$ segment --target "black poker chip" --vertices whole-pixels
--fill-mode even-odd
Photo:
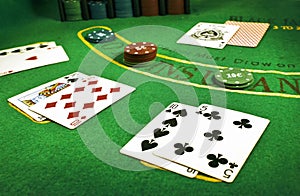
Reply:
[[[115,40],[116,37],[115,36],[114,32],[111,30],[101,29],[99,30],[95,30],[87,34],[85,37],[86,40],[91,43],[102,43],[109,42]]]
[[[108,3],[105,1],[89,1],[88,3],[91,19],[102,19],[107,17],[106,4]]]
[[[132,0],[116,0],[114,1],[115,9],[115,13],[117,18],[123,18],[132,17],[133,15],[133,9]]]

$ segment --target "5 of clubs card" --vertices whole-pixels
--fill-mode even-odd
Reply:
[[[165,159],[191,168],[208,175],[227,182],[233,182],[243,165],[266,128],[269,123],[268,119],[263,118],[248,114],[232,110],[206,104],[201,104],[195,114],[198,116],[196,129],[188,128],[180,130],[172,140],[173,141],[154,151],[153,154]]]

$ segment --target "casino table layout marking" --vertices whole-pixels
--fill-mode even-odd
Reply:
[[[249,91],[245,90],[229,89],[218,87],[200,84],[170,78],[157,75],[147,72],[142,71],[125,65],[113,59],[102,52],[95,48],[92,44],[85,40],[83,34],[88,31],[99,28],[100,29],[113,30],[106,26],[94,26],[79,31],[77,34],[78,38],[89,48],[95,53],[106,60],[124,69],[130,70],[130,71],[150,77],[171,82],[181,84],[198,88],[203,88],[211,90],[215,90],[235,93],[265,96],[283,97],[288,98],[300,98],[300,95],[289,94],[285,93],[267,92],[261,92]],[[229,67],[223,66],[211,65],[198,62],[194,62],[177,58],[172,57],[165,55],[157,53],[157,57],[158,57],[172,61],[189,65],[193,65],[210,68],[220,69],[224,69]],[[247,71],[252,73],[267,74],[275,74],[287,76],[300,76],[300,72],[283,72],[275,70],[260,70],[246,69]],[[133,43],[116,33],[115,34],[116,38],[122,41],[127,44]]]

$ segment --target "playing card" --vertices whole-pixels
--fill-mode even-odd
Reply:
[[[6,52],[2,52],[0,55],[0,76],[34,68],[42,66],[61,62],[68,61],[69,59],[62,46],[53,46],[53,44],[44,45],[37,45],[36,47],[30,46],[20,48],[15,50],[11,50]],[[13,52],[17,50],[19,52]],[[28,48],[33,48],[29,50]]]
[[[74,129],[92,117],[112,104],[135,90],[135,88],[107,79],[95,76],[91,76],[86,78],[77,80],[71,87],[67,88],[36,104],[30,107],[29,109],[46,117],[70,129]]]
[[[12,97],[8,99],[8,102],[19,109],[23,112],[30,116],[34,121],[40,122],[46,120],[46,118],[30,110],[29,109],[30,106],[34,105],[40,101],[46,99],[56,93],[64,89],[69,87],[75,82],[79,79],[81,79],[89,76],[79,72],[74,72],[76,73],[73,73],[55,80],[36,87],[27,91]]]
[[[204,23],[200,22],[191,29],[178,40],[177,43],[184,44],[195,45],[219,49],[223,49],[232,36],[234,35],[239,28],[239,26],[231,25],[220,24],[208,23]]]
[[[191,106],[174,102],[171,104],[148,124],[126,144],[120,151],[121,153],[137,159],[142,160],[146,162],[182,175],[192,178],[196,176],[198,172],[190,168],[168,161],[156,156],[152,154],[153,151],[162,147],[172,141],[172,140],[176,135],[178,130],[184,127],[193,129],[193,127],[196,128],[195,124],[187,125],[188,119],[193,119],[190,113],[198,108]],[[193,116],[197,118],[197,114]]]
[[[3,50],[0,51],[0,76],[2,75],[6,75],[14,72],[13,71],[12,69],[9,69],[12,64],[17,60],[15,59],[22,59],[22,56],[25,54],[34,53],[34,51],[41,50],[43,50],[48,47],[55,47],[57,43],[53,42],[41,42],[39,43],[38,43],[22,46],[17,47]]]
[[[222,182],[221,180],[214,178],[211,177],[207,175],[200,172],[199,171],[195,178],[198,179],[211,182]],[[155,165],[148,163],[149,162],[140,161],[141,163],[142,164],[148,167],[156,169],[165,170],[165,169]]]
[[[48,47],[52,47],[56,46],[56,44],[53,40],[52,42],[41,42],[27,45],[23,46],[16,47],[8,49],[0,50],[0,58],[3,59],[4,59],[11,56],[16,56],[25,53],[33,51],[38,49],[42,49]]]
[[[229,41],[227,44],[230,45],[240,46],[251,47],[257,47],[257,46],[263,37],[270,25],[269,23],[246,22],[228,21],[226,21],[225,25],[226,24],[231,25],[235,25],[240,26],[239,30],[236,33]]]
[[[162,157],[173,162],[187,166],[213,177],[220,179],[227,182],[232,182],[236,177],[249,155],[266,128],[270,120],[267,119],[244,113],[219,107],[206,104],[202,104],[196,112],[198,116],[198,126],[196,130],[188,129],[181,131],[170,143],[152,153],[158,156]]]

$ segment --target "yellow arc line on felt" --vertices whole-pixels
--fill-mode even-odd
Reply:
[[[110,62],[111,62],[120,67],[131,71],[137,73],[154,78],[163,80],[171,82],[199,88],[205,88],[210,90],[214,90],[244,94],[256,95],[267,96],[283,97],[288,98],[300,98],[300,95],[295,95],[280,93],[275,93],[259,92],[240,90],[234,90],[223,88],[217,87],[198,84],[184,81],[177,80],[156,75],[146,72],[140,71],[122,64],[116,61],[95,48],[92,44],[85,40],[83,36],[82,35],[83,32],[93,29],[98,28],[103,28],[108,30],[112,30],[110,28],[103,26],[94,26],[82,30],[77,33],[77,35],[82,42],[89,48],[98,55]],[[126,39],[121,37],[117,34],[115,35],[121,40],[126,42],[124,43],[132,43],[127,40]]]

